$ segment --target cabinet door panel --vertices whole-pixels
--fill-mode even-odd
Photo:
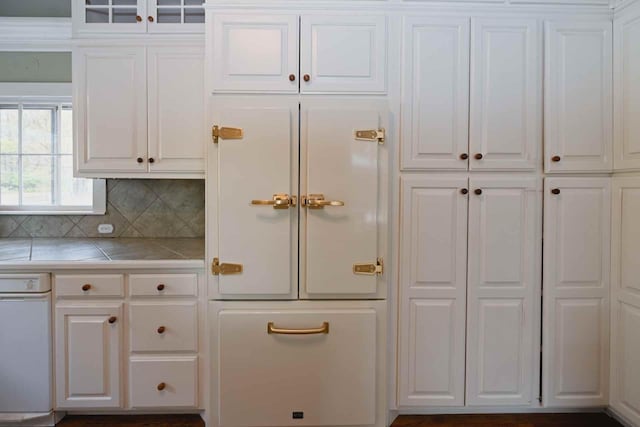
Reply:
[[[74,34],[117,33],[143,33],[147,31],[146,8],[148,0],[116,1],[112,2],[103,0],[99,1],[78,0],[71,2],[72,10],[73,28]],[[137,16],[143,17],[146,19],[137,20]]]
[[[386,85],[385,73],[386,65],[386,16],[340,15],[331,16],[323,15],[311,15],[301,17],[301,50],[300,64],[301,76],[309,75],[310,79],[301,81],[301,93],[321,92],[384,92]]]
[[[404,23],[404,45],[406,61],[404,75],[405,83],[403,89],[404,107],[402,117],[403,140],[401,149],[402,157],[402,168],[407,169],[431,168],[436,169],[467,169],[469,160],[461,159],[460,155],[468,153],[469,75],[469,18],[446,18],[406,17]]]
[[[450,179],[402,176],[402,184],[400,293],[399,382],[400,404],[404,406],[458,406],[464,404],[466,292],[467,252],[467,213],[468,197],[460,192],[468,186],[467,178],[454,178]]]
[[[149,167],[150,172],[183,172],[204,173],[204,143],[206,135],[204,105],[204,53],[202,47],[192,46],[181,46],[176,48],[162,47],[149,47],[147,51],[148,63],[149,157],[155,160]]]
[[[57,408],[120,408],[120,349],[122,333],[122,303],[112,303],[93,306],[56,306],[56,392]],[[116,317],[115,323],[108,322],[112,316]]]
[[[102,172],[145,172],[147,168],[146,162],[139,163],[135,160],[139,157],[146,159],[147,151],[147,104],[145,54],[145,47],[96,47],[86,48],[80,47],[73,50],[74,112],[74,136],[76,149],[75,166],[77,171],[88,176]]]
[[[545,30],[546,37],[545,62],[545,164],[547,172],[562,171],[607,171],[612,169],[612,30],[610,21],[604,22],[547,22]],[[551,161],[554,156],[559,156],[561,161]]]
[[[468,306],[467,327],[467,405],[525,405],[531,402],[533,390],[537,389],[536,384],[538,361],[535,355],[539,350],[539,344],[535,337],[539,327],[539,320],[535,314],[540,292],[539,278],[540,263],[538,251],[540,247],[540,218],[537,180],[532,178],[480,178],[471,180],[469,220]],[[478,195],[475,190],[482,190]]]
[[[541,43],[537,21],[533,19],[520,20],[482,19],[472,19],[471,40],[471,55],[470,170],[505,170],[535,169],[541,145],[540,106],[541,91]],[[478,154],[483,154],[481,159],[474,158]]]
[[[375,275],[354,274],[354,264],[375,264],[378,257],[384,257],[381,230],[386,222],[381,213],[383,202],[381,195],[385,188],[379,182],[385,174],[383,152],[387,148],[376,141],[355,140],[354,130],[378,129],[383,127],[386,113],[375,104],[331,102],[327,104],[314,104],[310,101],[302,104],[301,130],[302,162],[301,192],[308,198],[321,193],[326,200],[342,202],[342,206],[327,206],[321,209],[303,208],[301,228],[301,283],[302,297],[320,298],[329,296],[376,294],[382,277]]]
[[[298,104],[295,99],[281,99],[217,97],[214,101],[214,123],[227,127],[241,128],[244,132],[241,139],[221,139],[213,149],[213,161],[217,162],[217,215],[218,219],[214,233],[218,245],[217,252],[210,255],[219,257],[221,263],[243,263],[243,271],[238,274],[219,275],[217,289],[219,294],[229,298],[234,295],[238,298],[273,298],[284,299],[297,297],[298,218],[297,207],[278,209],[268,205],[251,204],[253,200],[273,200],[273,194],[285,194],[292,196],[298,195]]]
[[[214,60],[209,64],[213,77],[213,91],[240,92],[254,91],[267,92],[298,92],[298,80],[290,81],[289,75],[298,76],[298,15],[232,15],[212,14],[211,30],[210,34]]]
[[[545,180],[544,313],[543,395],[545,405],[557,407],[602,406],[607,404],[609,347],[608,343],[609,327],[610,221],[611,215],[610,180],[606,178],[549,178]]]

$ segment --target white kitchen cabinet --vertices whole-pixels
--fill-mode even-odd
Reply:
[[[121,406],[120,388],[121,348],[123,328],[122,302],[74,306],[60,304],[56,305],[55,339],[56,347],[56,407],[61,409],[70,408],[117,408]]]
[[[465,374],[466,297],[467,273],[467,247],[468,181],[467,177],[441,178],[422,176],[403,176],[401,180],[401,236],[399,344],[399,404],[403,406],[464,406]]]
[[[469,18],[443,18],[407,16],[404,20],[404,72],[402,125],[403,137],[401,148],[402,169],[451,169],[468,170],[469,83],[469,39],[470,23]]]
[[[382,15],[310,15],[280,14],[221,14],[211,12],[207,32],[207,38],[211,57],[207,69],[211,76],[211,88],[214,92],[343,93],[383,93],[386,89],[386,17]]]
[[[615,170],[640,170],[640,122],[637,117],[640,110],[640,64],[640,8],[637,4],[633,7],[627,9],[614,19],[614,158],[614,164]]]
[[[80,46],[73,49],[75,168],[76,176],[87,177],[201,177],[204,169],[204,143],[206,136],[204,125],[204,103],[203,48],[192,45],[140,46]]]
[[[385,326],[384,301],[362,301],[316,302],[298,301],[277,303],[271,302],[211,302],[209,308],[212,337],[212,375],[213,386],[211,391],[217,404],[211,407],[210,424],[215,427],[236,426],[347,426],[385,426],[386,413],[384,409],[385,345],[383,340]]]
[[[612,152],[612,22],[607,20],[594,22],[552,21],[545,23],[545,148],[545,171],[550,172],[609,172],[613,167]]]
[[[633,424],[640,425],[640,372],[638,368],[640,361],[640,282],[640,265],[638,258],[640,247],[640,178],[636,177],[613,177],[612,238],[612,255],[611,296],[612,300],[611,373],[610,405],[615,412],[623,416]]]
[[[611,216],[611,194],[609,178],[547,178],[545,182],[544,249],[543,380],[543,405],[551,407],[602,407],[608,404],[609,364],[609,300]]]
[[[384,92],[386,88],[385,74],[386,64],[386,15],[371,16],[355,14],[353,15],[305,15],[301,16],[300,37],[300,73],[302,80],[300,84],[301,93],[326,92]]]
[[[470,170],[533,170],[537,165],[541,143],[541,95],[542,43],[538,21],[534,19],[511,19],[473,18],[471,22],[470,121]]]
[[[541,216],[539,196],[539,186],[535,178],[508,177],[504,178],[471,178],[469,207],[467,327],[467,375],[466,404],[472,406],[531,405],[538,377],[539,361],[536,355],[539,351],[539,333],[540,263],[540,242]]]
[[[73,31],[77,37],[131,33],[200,33],[204,31],[204,0],[73,0],[72,5]]]

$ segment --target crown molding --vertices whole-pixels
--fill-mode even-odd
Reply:
[[[71,46],[72,29],[71,26],[71,18],[9,17],[0,17],[0,50],[5,51],[71,51]]]

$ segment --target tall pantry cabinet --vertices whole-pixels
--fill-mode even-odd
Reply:
[[[331,15],[321,11],[255,11],[241,13],[213,4],[207,8],[207,81],[212,139],[208,145],[207,198],[208,207],[207,258],[211,265],[208,283],[211,350],[211,410],[207,421],[213,426],[357,425],[386,426],[386,328],[388,189],[390,126],[386,90],[387,18],[382,14],[353,14]]]

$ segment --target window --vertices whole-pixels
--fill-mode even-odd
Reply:
[[[49,97],[40,99],[25,97],[10,99],[3,96],[0,100],[0,213],[65,213],[100,214],[105,212],[105,197],[104,180],[96,180],[73,177],[73,159],[72,110],[69,97]]]

